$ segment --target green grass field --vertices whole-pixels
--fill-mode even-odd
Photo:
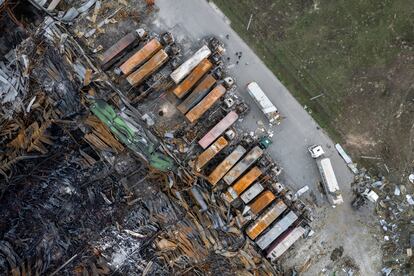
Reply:
[[[231,21],[233,29],[237,31],[300,102],[310,108],[314,117],[322,127],[326,129],[335,140],[340,140],[343,130],[336,122],[343,114],[346,95],[364,85],[355,82],[354,77],[363,72],[387,68],[396,58],[401,51],[409,51],[409,48],[403,50],[402,45],[412,45],[414,41],[414,2],[407,0],[338,0],[334,1],[322,0],[294,0],[290,1],[274,0],[213,0]],[[245,30],[252,13],[253,17],[249,30]],[[309,99],[323,93],[323,96],[314,100]]]

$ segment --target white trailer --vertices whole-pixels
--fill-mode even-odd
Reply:
[[[259,86],[256,82],[252,82],[247,85],[247,90],[250,96],[254,99],[256,103],[261,109],[271,124],[275,124],[273,123],[279,124],[280,122],[280,115],[277,108],[276,107],[269,99],[264,92]]]
[[[314,145],[308,149],[311,155],[316,161],[321,177],[325,192],[330,203],[334,205],[338,205],[343,203],[343,199],[341,193],[334,171],[330,159],[325,157],[323,157],[324,153],[323,148],[319,145]]]
[[[177,84],[181,82],[202,60],[209,57],[211,55],[211,51],[208,46],[205,45],[202,47],[188,59],[170,74],[171,79]]]

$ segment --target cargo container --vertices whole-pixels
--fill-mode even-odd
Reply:
[[[233,152],[224,159],[213,171],[208,177],[209,184],[216,185],[220,180],[237,162],[244,155],[246,151],[244,147],[243,147],[239,145],[233,151]]]
[[[262,156],[263,152],[263,151],[259,146],[255,146],[254,148],[250,150],[248,154],[239,162],[227,173],[223,179],[228,185],[232,184],[235,180],[241,176],[246,170],[256,162],[258,158]]]
[[[236,199],[239,196],[248,188],[249,188],[252,183],[261,176],[262,172],[258,167],[253,167],[252,169],[243,176],[231,187],[229,187],[227,192],[223,195],[224,199],[230,203]]]
[[[213,106],[215,102],[221,98],[226,92],[226,90],[223,85],[218,85],[202,100],[193,108],[185,115],[188,120],[192,123],[193,123],[201,117],[209,108]]]
[[[211,54],[211,50],[205,45],[202,47],[188,59],[170,74],[171,79],[176,83],[174,84],[179,84],[200,62],[204,59],[208,58]]]
[[[162,49],[158,52],[149,60],[142,66],[137,70],[131,74],[127,77],[127,81],[133,86],[134,86],[138,85],[157,70],[168,60],[168,56],[166,52]]]
[[[126,75],[130,74],[133,70],[137,68],[143,64],[153,56],[161,50],[162,46],[160,42],[155,38],[147,43],[120,66],[120,69],[123,74]]]
[[[185,114],[205,97],[213,86],[215,84],[216,80],[211,74],[207,74],[202,80],[190,94],[182,103],[177,106],[177,108],[181,113]]]
[[[198,156],[195,162],[195,171],[200,172],[203,167],[219,152],[225,147],[229,144],[228,143],[227,140],[223,137],[221,137],[208,148]]]
[[[293,224],[298,218],[298,216],[292,211],[289,212],[289,213],[284,216],[281,220],[276,223],[265,233],[256,241],[256,244],[263,250],[264,250],[275,240]]]
[[[105,69],[109,67],[111,63],[120,56],[124,51],[125,53],[127,49],[131,47],[139,41],[140,40],[136,38],[142,38],[145,36],[146,32],[142,29],[139,29],[127,34],[118,41],[103,53],[101,61],[102,67]]]
[[[249,94],[260,108],[271,124],[280,122],[279,121],[280,117],[278,110],[266,95],[256,82],[252,82],[247,85],[247,90]]]
[[[243,193],[240,197],[245,204],[249,203],[252,200],[264,190],[264,187],[259,183],[255,183],[247,190]]]
[[[250,239],[254,240],[268,227],[287,209],[287,205],[282,201],[278,201],[277,203],[273,205],[262,214],[250,225],[248,227],[246,230],[246,234],[248,235]]]
[[[297,227],[292,229],[292,230],[280,237],[270,245],[266,251],[266,257],[274,261],[278,258],[285,252],[301,237],[302,237],[306,230],[302,227],[301,226]]]
[[[183,98],[198,81],[211,69],[212,65],[212,64],[209,60],[205,59],[200,62],[190,74],[177,86],[173,89],[173,93],[179,98]]]
[[[238,118],[238,114],[236,112],[232,111],[231,111],[218,123],[210,130],[205,134],[203,138],[199,140],[198,144],[204,149],[206,148],[212,143],[229,128],[232,124],[236,122]]]
[[[257,215],[275,200],[276,196],[270,191],[265,191],[256,198],[250,205],[246,206],[245,210],[246,212],[248,211],[253,215]]]

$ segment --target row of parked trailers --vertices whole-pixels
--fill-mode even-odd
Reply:
[[[247,236],[252,240],[265,252],[267,257],[274,260],[280,256],[304,234],[305,228],[300,225],[301,220],[295,212],[289,209],[282,198],[278,198],[273,192],[267,189],[260,183],[259,179],[263,174],[262,170],[254,164],[264,155],[264,148],[256,145],[249,150],[238,144],[212,171],[207,177],[207,181],[214,187],[221,181],[229,187],[222,197],[230,203],[239,198],[246,205],[245,212],[257,218],[246,229]],[[194,65],[195,69],[180,83],[174,88],[173,92],[178,98],[182,99],[189,94],[178,107],[181,112],[186,114],[187,119],[192,122],[200,118],[205,110],[193,113],[201,115],[193,117],[192,113],[198,108],[189,108],[194,99],[200,96],[201,92],[205,93],[197,106],[207,106],[207,110],[211,106],[203,102],[221,85],[219,85],[209,93],[206,91],[214,85],[210,74],[203,78],[202,74],[206,74],[210,67],[205,59],[198,59],[199,63]],[[220,152],[227,147],[230,143],[222,134],[238,120],[238,114],[234,111],[230,111],[197,142],[204,151],[197,157],[193,164],[194,169],[199,172]],[[191,89],[197,81],[202,79],[192,92]],[[182,76],[173,72],[174,76]],[[225,89],[223,93],[217,97],[224,95]],[[272,116],[273,120],[277,114]]]
[[[256,219],[246,227],[245,232],[248,237],[257,244],[260,249],[264,251],[266,255],[269,259],[274,260],[279,257],[305,233],[305,228],[301,225],[301,220],[295,212],[289,209],[288,205],[284,201],[281,196],[277,196],[271,191],[265,188],[260,179],[265,173],[255,164],[264,153],[265,150],[255,145],[249,152],[242,145],[237,145],[226,158],[219,163],[207,177],[208,182],[214,187],[221,181],[228,186],[227,191],[222,194],[223,199],[230,203],[239,199],[245,204],[244,215],[247,214]],[[209,161],[230,144],[222,135],[217,139],[197,157],[194,164],[195,169],[199,172],[207,165]]]
[[[246,233],[261,249],[265,251],[268,258],[275,259],[285,252],[292,244],[302,236],[305,230],[299,223],[299,219],[296,213],[288,208],[284,201],[262,185],[259,180],[263,173],[261,169],[254,165],[264,154],[264,147],[255,146],[249,150],[238,144],[234,149],[225,159],[221,161],[207,177],[208,182],[214,187],[220,180],[228,186],[227,192],[223,193],[223,198],[230,203],[239,198],[246,205],[245,212],[257,218],[246,228]],[[202,117],[226,92],[229,86],[225,86],[218,81],[211,72],[213,64],[209,57],[213,54],[209,46],[203,46],[171,73],[170,78],[175,85],[171,92],[182,102],[176,107],[190,123],[194,123]],[[140,29],[125,36],[103,54],[102,65],[108,69],[121,55],[135,45],[146,41],[139,49],[119,66],[118,72],[126,77],[127,81],[133,86],[139,85],[168,61],[169,57],[163,46],[157,38],[146,40],[146,33]],[[239,116],[235,111],[230,111],[197,142],[204,151],[197,157],[193,166],[198,173],[221,151],[230,144],[222,134],[235,123]]]

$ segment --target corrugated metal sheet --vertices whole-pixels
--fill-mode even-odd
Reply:
[[[218,85],[201,101],[185,115],[188,120],[192,123],[199,119],[209,108],[213,106],[215,102],[221,98],[226,92],[226,90],[223,85]]]
[[[209,184],[216,185],[221,178],[231,169],[244,154],[246,152],[245,148],[239,145],[238,145],[235,150],[222,161],[213,171],[208,177]]]
[[[263,214],[259,216],[257,220],[252,223],[246,230],[246,234],[253,240],[255,239],[270,225],[287,209],[287,205],[282,201],[279,201],[268,209]]]
[[[212,143],[229,128],[232,124],[236,122],[238,118],[238,114],[236,112],[232,111],[231,111],[218,123],[201,139],[198,142],[200,146],[204,149],[206,148]]]
[[[177,84],[181,82],[202,60],[207,58],[211,55],[211,50],[205,45],[199,49],[196,53],[182,64],[175,70],[170,74],[171,79]]]
[[[118,41],[103,53],[102,60],[102,62],[101,62],[103,66],[118,56],[127,48],[135,42],[137,37],[137,32],[135,31],[126,35]]]
[[[229,186],[231,184],[239,177],[255,162],[256,162],[259,157],[263,155],[263,151],[260,147],[256,146],[252,149],[251,149],[247,155],[229,171],[223,179]]]
[[[216,80],[211,74],[207,74],[203,79],[196,87],[191,93],[181,104],[177,106],[177,109],[181,111],[184,115],[186,113],[198,103],[207,95],[211,88],[215,84]]]
[[[305,229],[302,227],[296,227],[285,237],[280,241],[278,240],[272,243],[267,251],[267,258],[269,258],[273,261],[274,261],[278,258],[292,246],[305,232]]]
[[[129,74],[135,69],[140,66],[149,59],[157,53],[162,47],[161,43],[155,38],[153,39],[147,43],[139,50],[120,66],[120,70],[121,70],[123,74],[127,75]]]
[[[252,200],[264,190],[264,187],[259,183],[255,183],[255,184],[251,186],[248,190],[243,193],[240,197],[245,204],[249,203]]]
[[[255,215],[259,214],[259,213],[267,207],[276,197],[271,191],[266,191],[257,197],[257,198],[253,203],[249,205],[251,212]]]
[[[265,249],[276,239],[294,223],[298,217],[297,216],[293,211],[290,211],[290,212],[274,225],[262,236],[256,242],[259,247],[263,250]]]
[[[199,172],[213,157],[225,147],[229,144],[228,143],[227,141],[224,137],[220,137],[217,141],[212,144],[211,146],[198,156],[195,162],[195,170]]]
[[[129,76],[128,75],[127,80],[132,86],[138,85],[157,70],[168,60],[168,56],[166,52],[165,51],[161,49],[160,51],[156,53],[153,57],[137,70]]]
[[[212,66],[212,64],[209,60],[205,59],[199,63],[196,67],[178,86],[173,89],[173,93],[179,98],[183,98],[196,83],[208,72]]]

